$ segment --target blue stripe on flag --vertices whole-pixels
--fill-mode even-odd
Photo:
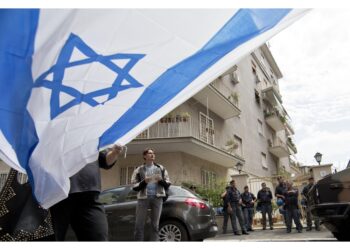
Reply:
[[[100,137],[99,148],[113,143],[130,131],[130,130],[143,121],[168,102],[201,74],[227,54],[247,41],[272,28],[280,22],[290,11],[290,9],[242,9],[237,12],[209,42],[204,47],[194,54],[170,68],[158,78],[145,90],[143,94],[131,108]]]
[[[39,14],[39,10],[30,9],[30,10],[13,9],[9,10],[0,10],[0,91],[1,95],[0,102],[0,128],[5,137],[16,153],[21,166],[26,168],[29,179],[32,185],[34,185],[32,173],[27,165],[31,154],[38,142],[38,139],[33,121],[26,108],[31,92],[33,86],[33,82],[31,70],[35,35],[38,23]]]

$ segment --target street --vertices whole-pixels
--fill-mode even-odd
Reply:
[[[321,231],[317,231],[313,230],[308,232],[304,230],[302,233],[298,233],[294,228],[291,233],[286,233],[286,229],[282,226],[281,227],[277,227],[273,230],[262,230],[261,228],[257,229],[256,228],[254,232],[250,232],[249,231],[250,235],[242,235],[238,236],[234,235],[231,230],[228,230],[229,233],[223,235],[220,230],[217,236],[213,238],[209,238],[205,240],[206,242],[211,241],[233,241],[262,242],[267,242],[271,241],[276,242],[293,242],[316,241],[336,241],[331,232],[322,226]]]

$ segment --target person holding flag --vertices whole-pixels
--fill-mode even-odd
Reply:
[[[108,241],[108,224],[103,205],[97,200],[101,190],[101,185],[100,168],[109,169],[115,165],[118,156],[122,150],[122,146],[118,145],[113,145],[112,147],[101,151],[99,154],[98,160],[88,164],[81,170],[70,178],[70,189],[68,197],[50,208],[56,241],[64,241],[69,224],[75,233],[78,240],[81,241]]]

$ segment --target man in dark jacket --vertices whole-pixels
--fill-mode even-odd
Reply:
[[[286,183],[282,176],[277,179],[278,181],[278,185],[276,186],[275,193],[275,198],[276,196],[277,200],[281,200],[281,204],[283,204],[283,205],[279,207],[279,211],[282,216],[283,216],[285,225],[287,225],[287,219],[286,212],[284,208],[285,199],[284,194],[285,193],[287,189],[286,187]]]
[[[121,145],[114,145],[113,147],[102,151],[99,154],[98,160],[88,164],[76,174],[70,178],[70,189],[68,197],[50,208],[56,240],[59,241],[64,241],[69,224],[75,233],[78,240],[81,241],[108,241],[108,225],[103,205],[97,200],[101,190],[101,185],[100,168],[108,169],[112,168],[116,161],[118,156],[122,150]]]
[[[230,188],[230,186],[227,186],[225,191],[226,192],[222,193],[221,197],[223,201],[223,216],[224,214],[223,223],[223,234],[226,234],[227,232],[227,226],[228,220],[230,217],[231,224],[232,226],[232,220],[233,222],[232,215],[232,211],[228,211],[228,205],[229,201],[228,192]],[[233,230],[233,227],[232,228]]]
[[[308,205],[310,200],[310,198],[308,195],[308,193],[314,185],[314,178],[312,177],[308,178],[309,184],[304,187],[302,193],[303,196],[305,201],[306,201],[306,215],[307,227],[306,231],[311,231],[312,229],[312,216],[310,208]],[[320,222],[318,218],[316,216],[314,219],[315,229],[318,231],[320,231]]]
[[[244,191],[241,195],[243,212],[245,220],[247,230],[250,231],[254,231],[252,227],[254,214],[254,206],[256,199],[255,195],[251,193],[250,194],[248,186],[246,186],[244,187]]]
[[[266,212],[268,215],[270,230],[273,230],[272,211],[272,206],[271,202],[272,198],[272,194],[269,188],[267,186],[266,188],[266,183],[262,183],[262,189],[258,192],[257,197],[261,205],[262,218],[263,230],[266,230]]]
[[[242,201],[240,193],[236,187],[235,181],[233,179],[230,183],[231,187],[228,191],[228,202],[229,200],[228,206],[228,210],[233,212],[232,213],[232,226],[234,233],[234,235],[241,235],[238,231],[236,220],[236,216],[238,219],[239,223],[242,230],[242,233],[248,235],[244,221],[243,214],[241,208]]]
[[[285,206],[287,218],[287,233],[291,233],[292,224],[292,220],[294,220],[294,222],[299,233],[303,232],[302,231],[302,225],[301,225],[299,213],[298,208],[299,208],[298,203],[298,190],[293,188],[292,183],[288,182],[287,183],[287,190],[284,194],[285,200]]]

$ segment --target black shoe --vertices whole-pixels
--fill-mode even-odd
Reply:
[[[302,230],[298,230],[298,233],[302,233]]]
[[[305,230],[307,231],[311,231],[313,229],[309,227]]]
[[[320,231],[322,230],[318,227],[314,230],[319,231]]]
[[[271,230],[275,229],[271,226],[270,229]]]
[[[252,229],[248,229],[247,231],[251,231],[251,232],[255,231],[255,230],[251,228]]]
[[[263,230],[266,230],[266,227],[263,227]]]
[[[287,231],[287,233],[291,233],[291,230],[287,229],[286,233]]]
[[[247,231],[242,231],[242,234],[246,235],[250,235],[249,234]]]
[[[234,232],[234,235],[236,235],[240,236],[241,234],[238,232]]]

